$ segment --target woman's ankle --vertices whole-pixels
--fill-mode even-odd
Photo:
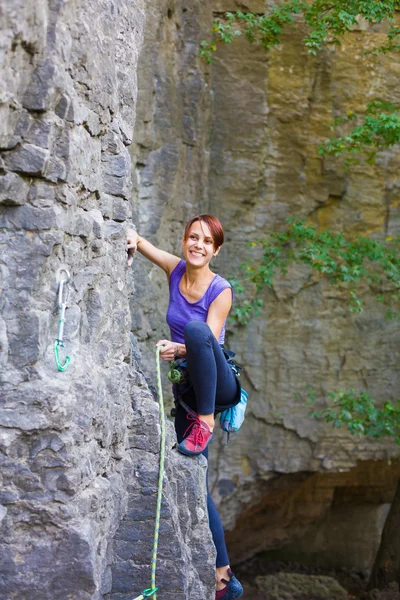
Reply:
[[[228,564],[227,566],[216,568],[216,587],[217,591],[221,590],[226,586],[226,582],[230,580],[229,569],[230,571],[230,567]],[[225,582],[221,581],[225,579]]]
[[[198,415],[198,418],[203,422],[205,422],[212,432],[213,428],[214,430],[215,422],[214,415],[212,414],[210,415]]]

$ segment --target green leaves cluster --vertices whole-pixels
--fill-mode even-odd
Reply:
[[[339,44],[341,39],[356,26],[361,17],[371,23],[378,23],[385,20],[393,21],[395,11],[400,9],[400,0],[337,0],[333,1],[315,0],[311,3],[304,0],[288,0],[277,7],[273,7],[263,14],[239,11],[226,13],[224,20],[218,19],[213,22],[213,37],[211,41],[202,41],[200,53],[206,61],[211,62],[213,53],[216,49],[218,43],[231,43],[237,36],[244,35],[250,43],[260,43],[267,51],[278,45],[285,25],[293,25],[296,20],[296,15],[301,15],[308,29],[304,42],[310,53],[315,54],[319,51],[324,43]],[[386,44],[374,50],[374,53],[400,50],[399,38],[400,32],[398,27],[392,26],[388,33],[388,40]]]
[[[378,100],[368,102],[364,116],[349,110],[346,116],[336,118],[332,128],[358,123],[345,137],[332,137],[318,149],[321,155],[345,156],[346,164],[359,161],[355,155],[365,155],[368,163],[374,163],[377,152],[388,148],[400,142],[400,116],[399,107],[391,103]]]
[[[387,36],[387,43],[380,46],[366,53],[368,54],[376,55],[379,54],[386,54],[392,52],[400,52],[400,27],[392,26],[389,30]]]
[[[279,7],[272,8],[270,12],[263,15],[259,15],[250,12],[246,13],[239,11],[233,13],[227,12],[223,21],[219,19],[214,21],[212,29],[214,34],[213,38],[210,42],[202,41],[201,46],[200,54],[208,62],[212,62],[212,54],[216,49],[218,43],[232,43],[235,38],[239,36],[244,35],[250,43],[260,42],[267,51],[280,43],[280,39],[285,23],[294,24],[294,15],[302,12],[307,4],[302,0],[290,0]]]
[[[246,324],[251,315],[257,312],[262,304],[261,292],[273,285],[273,279],[277,272],[286,274],[290,264],[309,266],[319,278],[326,278],[330,283],[347,290],[350,311],[362,312],[362,302],[355,292],[360,283],[372,285],[378,301],[384,302],[397,299],[396,291],[400,288],[400,260],[399,256],[400,238],[393,239],[389,237],[383,242],[363,237],[359,237],[353,240],[346,239],[342,233],[333,233],[328,230],[320,232],[314,227],[289,219],[287,228],[282,232],[274,232],[265,238],[251,243],[250,247],[257,249],[262,258],[255,260],[249,259],[243,266],[243,283],[232,280],[233,288],[239,296],[252,287],[254,291],[253,296],[238,304],[233,313],[234,318],[241,324]]]
[[[345,392],[339,391],[328,395],[331,405],[323,410],[310,412],[309,416],[319,419],[331,424],[335,428],[340,428],[343,424],[351,434],[364,435],[377,439],[385,437],[391,437],[400,445],[400,401],[393,402],[385,402],[382,407],[376,407],[375,402],[366,392],[357,393],[352,390]],[[309,404],[315,402],[315,394],[309,394]]]

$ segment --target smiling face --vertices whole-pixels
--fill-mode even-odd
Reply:
[[[215,249],[214,243],[210,229],[206,223],[198,220],[193,223],[189,230],[187,239],[183,239],[182,244],[185,261],[194,266],[200,267],[208,264],[213,256],[214,256],[218,253],[219,249]]]

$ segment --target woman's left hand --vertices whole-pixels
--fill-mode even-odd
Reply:
[[[173,342],[169,340],[159,340],[156,345],[156,347],[161,346],[163,347],[160,351],[160,356],[163,360],[168,361],[172,361],[176,358],[177,354],[178,347],[177,343]]]

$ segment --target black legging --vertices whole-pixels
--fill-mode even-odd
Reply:
[[[192,321],[186,325],[184,333],[185,338],[187,367],[191,386],[178,386],[177,392],[182,394],[182,399],[198,414],[206,415],[214,413],[216,409],[222,410],[237,403],[240,397],[240,387],[233,372],[227,362],[221,347],[207,324],[199,321]],[[230,564],[226,548],[223,529],[220,517],[209,491],[207,471],[207,503],[210,527],[217,552],[216,567],[222,567]],[[178,403],[176,412],[175,425],[178,443],[182,441],[186,430],[190,424],[186,418],[187,414],[184,408]],[[208,446],[202,454],[208,459]]]

